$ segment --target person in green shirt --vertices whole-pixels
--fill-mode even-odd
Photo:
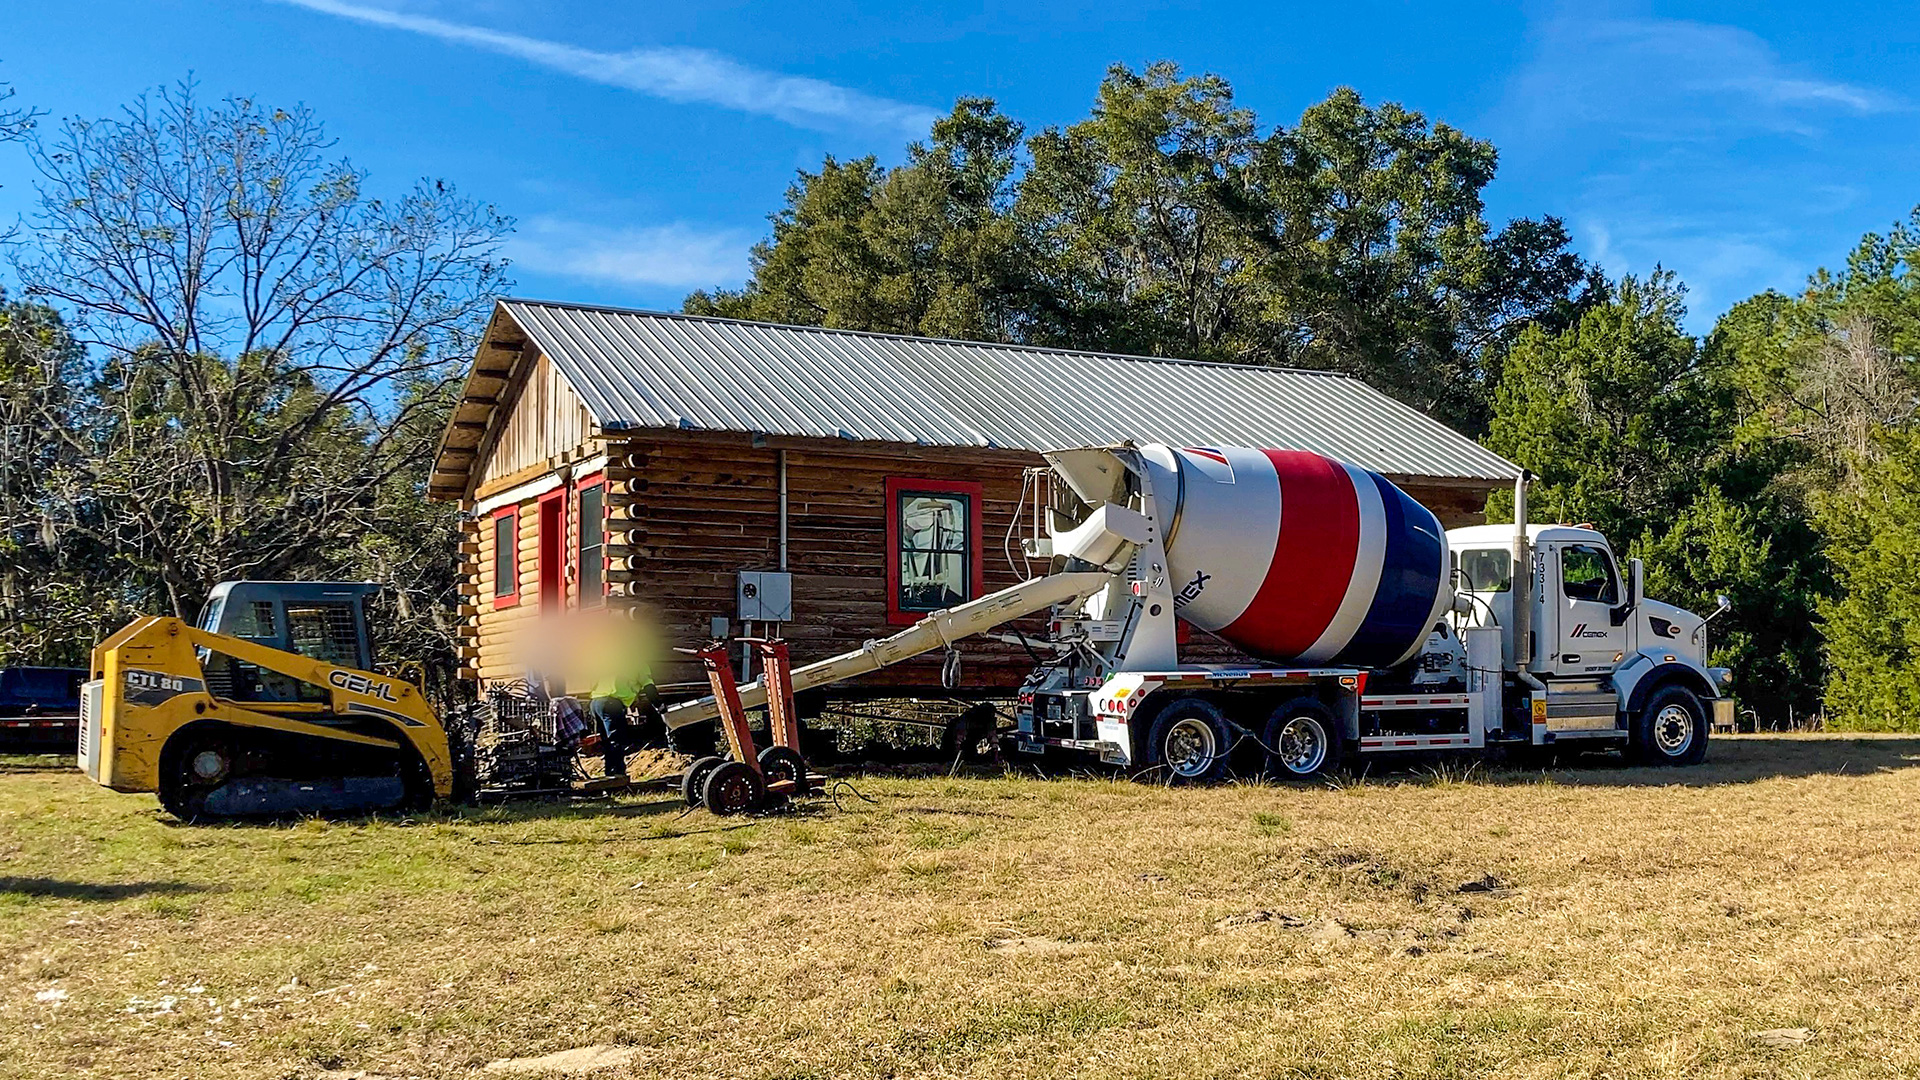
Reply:
[[[603,676],[593,687],[590,708],[601,730],[605,776],[625,779],[631,712],[645,712],[649,721],[657,716],[659,694],[648,665],[643,662],[634,662],[629,673]]]

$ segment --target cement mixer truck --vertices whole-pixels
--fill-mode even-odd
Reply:
[[[1019,693],[1012,746],[1023,754],[1078,754],[1171,782],[1205,782],[1239,769],[1284,778],[1308,778],[1379,754],[1492,749],[1619,749],[1638,764],[1691,765],[1703,760],[1711,726],[1732,721],[1729,671],[1707,665],[1707,618],[1645,597],[1639,561],[1622,570],[1605,537],[1585,526],[1519,524],[1443,530],[1434,514],[1377,473],[1299,450],[1125,444],[1051,451],[1028,487],[1040,494],[1020,551],[1037,573],[1020,584],[927,617],[899,634],[791,672],[796,691],[838,682],[1046,611],[1047,633],[1020,639],[1044,653]],[[1183,663],[1180,622],[1235,649],[1248,663]],[[667,711],[671,728],[712,719],[718,709],[706,698]],[[765,703],[766,687],[751,683],[739,688],[744,707]],[[1516,521],[1526,521],[1524,476],[1515,484]]]

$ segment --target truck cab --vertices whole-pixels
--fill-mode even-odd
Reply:
[[[1554,738],[1625,738],[1652,695],[1672,685],[1685,689],[1717,725],[1731,723],[1730,672],[1708,666],[1707,617],[1644,596],[1644,574],[1638,560],[1630,560],[1623,569],[1605,536],[1588,526],[1528,525],[1527,533],[1531,578],[1516,592],[1511,577],[1514,530],[1503,524],[1449,530],[1448,537],[1462,609],[1455,617],[1460,626],[1500,626],[1502,663],[1523,684],[1539,683],[1537,694],[1515,696],[1517,704],[1545,703],[1544,715],[1536,709],[1530,718]],[[1527,624],[1529,642],[1515,642],[1513,627]],[[1526,619],[1515,619],[1515,602],[1530,604]],[[1527,655],[1524,672],[1515,659]]]

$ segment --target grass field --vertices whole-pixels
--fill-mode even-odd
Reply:
[[[150,798],[106,793],[54,761],[10,759],[0,769],[0,1076],[249,1077],[508,1075],[511,1060],[595,1047],[549,1065],[605,1064],[598,1076],[745,1077],[1920,1076],[1920,738],[1748,737],[1716,740],[1707,767],[1677,772],[1597,767],[1539,773],[1410,772],[1335,788],[1251,786],[1175,791],[1102,778],[855,779],[864,794],[751,823],[689,814],[663,798],[470,810],[418,819],[190,828],[169,822]]]

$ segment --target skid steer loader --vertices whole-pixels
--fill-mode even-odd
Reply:
[[[216,585],[198,626],[174,617],[141,617],[101,643],[92,652],[89,679],[82,688],[79,765],[91,779],[117,792],[156,792],[167,811],[184,820],[421,807],[455,793],[462,772],[447,732],[418,685],[373,671],[364,600],[379,590],[376,584],[245,581]]]

